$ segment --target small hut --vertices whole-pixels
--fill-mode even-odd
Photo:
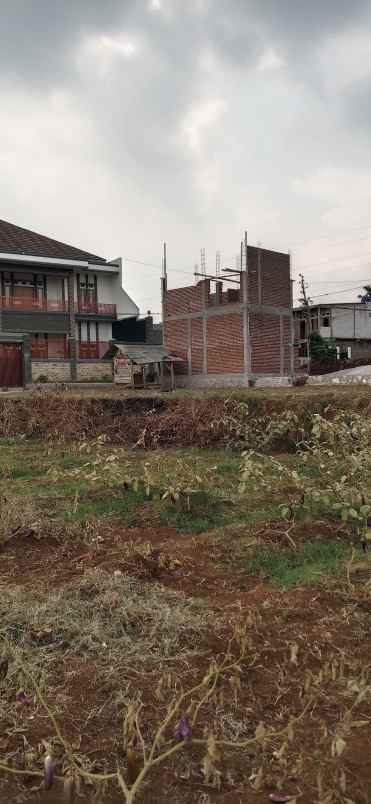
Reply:
[[[127,344],[119,342],[113,342],[107,355],[113,357],[114,371],[114,382],[136,388],[158,387],[164,390],[174,390],[175,382],[174,363],[183,361],[181,359],[169,353],[165,347],[159,345],[141,344]]]

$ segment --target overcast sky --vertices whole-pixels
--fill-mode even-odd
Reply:
[[[168,243],[170,286],[192,283],[194,266],[200,259],[200,248],[205,247],[208,270],[214,271],[216,250],[222,251],[222,265],[233,265],[245,227],[250,243],[292,252],[294,277],[303,269],[313,297],[371,280],[371,0],[139,0],[2,0],[0,32],[0,123],[1,217],[109,258],[120,256],[160,266],[163,239]],[[124,285],[143,311],[159,312],[159,269],[126,260]],[[358,289],[322,299],[355,300]]]

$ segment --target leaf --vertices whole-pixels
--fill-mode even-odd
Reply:
[[[262,766],[261,766],[256,774],[254,772],[250,778],[251,781],[252,779],[252,786],[257,792],[261,789],[263,781],[263,770]]]
[[[255,737],[257,741],[259,744],[263,744],[267,732],[263,723],[261,721],[257,727],[255,731]]]
[[[202,761],[201,765],[201,769],[205,780],[205,784],[213,787],[220,788],[221,784],[221,773],[215,766],[209,754],[206,754]]]
[[[299,647],[296,643],[291,646],[290,653],[290,662],[295,665],[299,664],[298,663],[298,657]]]
[[[331,753],[333,757],[340,757],[343,753],[345,749],[346,745],[346,743],[343,738],[339,735],[337,735],[334,739],[332,743],[331,749]]]

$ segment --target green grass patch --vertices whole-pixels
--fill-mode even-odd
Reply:
[[[346,560],[350,555],[349,545],[339,541],[312,541],[305,544],[296,550],[292,549],[284,549],[277,547],[258,547],[251,556],[241,560],[241,564],[251,573],[262,575],[282,587],[290,587],[303,584],[309,584],[317,581],[326,576],[332,576],[337,574]]]
[[[136,491],[131,490],[127,490],[119,494],[107,495],[106,490],[101,496],[96,492],[91,497],[87,496],[82,499],[78,499],[75,503],[71,500],[71,508],[65,512],[65,518],[74,521],[84,521],[90,519],[116,515],[124,525],[130,525],[135,517],[138,507],[146,503],[150,505],[150,501],[143,490]]]

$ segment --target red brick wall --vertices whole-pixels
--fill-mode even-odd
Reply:
[[[188,323],[187,318],[183,320],[175,321],[164,321],[164,345],[176,356],[182,358],[183,362],[181,363],[175,363],[175,369],[176,373],[187,373],[188,369]]]
[[[210,281],[203,280],[196,285],[166,291],[164,302],[165,315],[164,328],[164,343],[173,352],[183,359],[183,363],[177,365],[177,371],[188,372],[189,326],[191,334],[191,361],[193,374],[203,374],[203,318],[188,318],[192,314],[197,314],[217,304],[216,294],[210,294]],[[235,291],[239,288],[225,283],[220,298],[223,312],[228,314],[211,316],[206,319],[207,343],[207,374],[244,373],[243,325],[243,313],[227,313],[229,294],[230,304],[238,304]],[[290,260],[289,255],[252,247],[248,248],[248,299],[249,303],[291,308]],[[282,316],[282,324],[284,351],[281,360],[281,341],[280,316],[264,313],[250,314],[250,322],[252,357],[252,373],[280,376],[282,368],[286,375],[291,369],[291,323],[289,317]],[[168,321],[167,316],[185,316],[177,321]],[[259,284],[262,290],[259,300]],[[261,282],[259,282],[259,263]],[[242,302],[242,291],[239,296]]]
[[[205,292],[208,298],[210,282],[203,280],[196,285],[175,289],[166,290],[165,299],[165,316],[187,314],[197,312],[202,310],[204,305],[203,301]]]
[[[203,370],[203,323],[202,319],[191,319],[191,346],[192,368],[192,374],[202,374]]]
[[[280,316],[272,315],[250,314],[250,327],[252,354],[252,372],[257,374],[280,375]]]
[[[243,326],[243,321],[242,312],[228,315],[210,317],[207,321],[207,369],[209,374],[232,373],[244,373]]]
[[[286,254],[260,249],[261,298],[261,304],[285,307],[291,307],[290,263],[290,257]],[[259,249],[255,248],[248,248],[248,285],[249,301],[252,303],[259,303],[259,262],[258,257],[259,253]]]

